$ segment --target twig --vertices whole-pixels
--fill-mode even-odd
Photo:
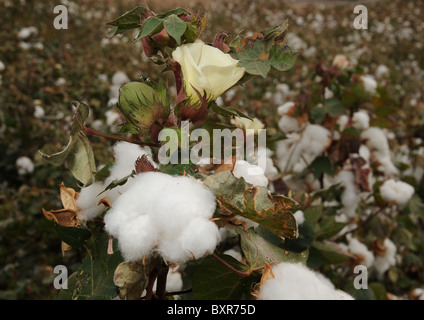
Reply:
[[[134,144],[142,145],[143,146],[159,147],[162,145],[155,143],[151,143],[142,141],[137,139],[133,139],[125,137],[115,135],[102,132],[92,129],[91,129],[84,126],[82,128],[86,133],[110,139],[128,142]]]

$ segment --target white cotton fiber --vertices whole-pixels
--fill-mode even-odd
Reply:
[[[381,172],[385,173],[387,175],[391,175],[399,173],[397,169],[394,165],[391,160],[390,154],[390,150],[386,135],[384,133],[380,128],[370,127],[360,133],[361,140],[365,141],[365,143],[371,153],[372,161],[378,163],[377,169]]]
[[[25,156],[21,156],[16,160],[15,164],[19,175],[31,174],[34,170],[35,167],[33,161],[29,158]]]
[[[321,275],[311,270],[302,264],[298,263],[280,263],[272,267],[273,279],[266,280],[261,286],[259,292],[259,299],[264,300],[341,300],[354,300],[351,296],[339,290],[337,290]]]
[[[248,183],[257,186],[262,186],[266,187],[268,184],[268,180],[266,177],[262,168],[256,165],[253,165],[246,161],[242,160],[237,160],[234,166],[233,175],[238,178],[243,178]]]
[[[360,241],[355,238],[350,237],[349,239],[348,237],[348,250],[355,255],[358,255],[362,257],[362,261],[360,263],[368,268],[370,268],[374,263],[374,254],[369,250],[368,249],[365,244],[361,243]]]
[[[114,203],[112,207],[105,216],[105,228],[112,235],[117,238],[122,253],[126,261],[134,261],[150,255],[154,250],[169,262],[183,262],[195,258],[199,258],[208,253],[212,253],[220,240],[220,233],[215,223],[209,220],[215,212],[216,205],[215,196],[198,181],[186,176],[172,176],[158,172],[145,172],[134,177],[132,185]]]
[[[361,78],[362,83],[366,91],[371,94],[375,94],[376,92],[377,87],[377,83],[374,77],[370,75],[362,75]]]
[[[117,198],[125,191],[130,188],[133,183],[134,178],[129,178],[125,184],[103,192],[109,184],[116,180],[121,179],[131,174],[135,167],[136,160],[143,155],[147,155],[148,159],[154,167],[158,167],[151,158],[151,152],[150,148],[146,147],[143,148],[137,145],[126,142],[119,142],[114,145],[113,150],[115,161],[114,165],[110,169],[110,175],[102,182],[97,182],[87,187],[81,189],[77,202],[78,210],[78,218],[82,221],[86,221],[94,218],[106,209],[103,204],[98,205],[99,201],[104,198],[112,205]]]
[[[365,110],[360,110],[356,112],[355,112],[352,117],[353,127],[358,128],[356,129],[362,130],[366,129],[370,126],[369,125],[370,118],[368,114]]]
[[[395,181],[394,179],[390,179],[381,184],[380,189],[381,195],[384,200],[389,202],[393,201],[397,203],[401,207],[405,206],[410,199],[413,195],[415,191],[413,187],[407,183],[400,181]]]
[[[390,267],[391,266],[396,264],[396,252],[397,250],[395,245],[390,239],[386,238],[383,243],[386,249],[383,255],[381,256],[376,256],[374,263],[374,267],[376,270],[380,278]]]
[[[304,213],[303,211],[299,210],[297,211],[293,214],[295,218],[298,225],[299,225],[303,224],[305,220]]]
[[[357,207],[360,200],[359,196],[359,192],[355,184],[355,178],[352,171],[345,170],[341,170],[335,177],[335,182],[340,184],[343,189],[341,196],[341,202],[343,206],[344,213],[347,217],[351,218],[355,216]]]

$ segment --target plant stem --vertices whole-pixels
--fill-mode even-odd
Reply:
[[[244,277],[251,275],[252,271],[241,271],[236,269],[221,258],[214,253],[211,256],[219,262],[225,267],[229,270],[238,275]]]
[[[144,146],[158,147],[162,146],[159,144],[146,142],[136,139],[129,138],[115,135],[102,132],[92,129],[91,129],[84,126],[82,128],[85,132],[89,134],[98,136],[114,140],[123,141]]]
[[[157,299],[162,300],[165,298],[166,294],[166,285],[167,277],[169,269],[169,266],[166,266],[159,271],[157,279],[157,284],[156,295]]]
[[[153,296],[153,286],[156,279],[159,273],[159,271],[155,268],[150,272],[149,277],[148,283],[146,289],[145,301],[146,300],[151,300]]]

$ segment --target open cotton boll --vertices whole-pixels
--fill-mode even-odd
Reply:
[[[358,128],[356,129],[362,130],[366,129],[370,126],[369,125],[370,118],[367,112],[363,110],[360,110],[356,112],[352,115],[353,127]]]
[[[377,83],[373,76],[369,75],[363,75],[362,77],[361,75],[361,80],[366,91],[371,94],[375,94],[376,92],[377,87]]]
[[[258,296],[259,299],[264,300],[341,300],[354,300],[351,296],[331,286],[328,281],[324,280],[322,275],[318,276],[316,272],[299,263],[280,263],[272,267],[272,271],[274,278],[268,279],[261,284]]]
[[[147,172],[136,175],[130,188],[117,198],[105,217],[105,227],[107,231],[118,239],[119,246],[126,261],[135,261],[156,251],[169,262],[184,262],[193,258],[200,258],[205,254],[213,252],[220,240],[220,233],[215,223],[209,220],[213,216],[216,206],[215,196],[198,181],[186,176],[172,176],[158,172]]]
[[[395,245],[390,239],[386,238],[383,243],[386,249],[383,255],[379,257],[379,255],[375,257],[374,265],[373,265],[377,272],[380,278],[390,267],[391,266],[396,264],[396,252],[397,250]]]
[[[378,166],[377,169],[387,175],[393,175],[398,174],[398,171],[391,160],[390,154],[390,150],[386,135],[384,133],[380,128],[373,127],[369,127],[369,128],[361,132],[360,138],[364,141],[366,145],[370,150],[373,162],[377,162]]]
[[[343,191],[341,196],[341,200],[343,207],[344,214],[348,217],[351,218],[355,216],[357,207],[360,200],[359,197],[359,192],[356,187],[355,183],[355,179],[354,175],[352,171],[345,170],[341,170],[335,177],[336,183],[340,183],[343,188]]]
[[[375,258],[373,253],[369,250],[368,249],[365,244],[361,243],[360,241],[355,238],[350,237],[349,239],[348,237],[348,250],[355,255],[359,255],[362,259],[361,264],[362,264],[368,268],[370,268],[374,263]]]
[[[238,178],[244,178],[247,183],[257,186],[262,186],[266,187],[268,184],[268,179],[264,176],[264,171],[261,167],[251,164],[246,161],[242,160],[237,160],[234,166],[233,175]]]
[[[397,203],[398,205],[402,207],[407,204],[407,203],[413,195],[415,191],[412,186],[404,182],[400,181],[396,181],[393,179],[389,179],[383,183],[380,187],[381,196],[384,200],[389,202],[393,201]]]
[[[116,86],[119,86],[130,81],[130,80],[126,74],[125,72],[121,71],[116,71],[112,77],[112,84]]]
[[[99,201],[104,198],[112,205],[115,200],[125,191],[130,188],[133,183],[134,178],[129,178],[125,184],[103,192],[110,183],[117,179],[121,179],[131,174],[135,167],[135,163],[138,158],[144,155],[147,155],[148,159],[155,168],[157,165],[151,158],[151,152],[150,148],[146,147],[143,148],[137,145],[126,142],[118,142],[113,146],[113,150],[115,161],[114,165],[110,169],[110,176],[103,182],[97,182],[87,187],[81,189],[77,202],[78,210],[78,216],[81,221],[85,221],[93,219],[106,209],[103,205],[98,205]]]
[[[30,174],[34,171],[34,166],[35,168],[33,161],[29,158],[25,156],[21,156],[16,160],[15,164],[19,175],[23,175]]]

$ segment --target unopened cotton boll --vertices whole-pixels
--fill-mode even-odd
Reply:
[[[118,239],[120,249],[126,261],[135,261],[149,255],[154,251],[158,253],[169,262],[182,262],[199,258],[208,253],[212,253],[220,240],[220,233],[215,223],[209,220],[213,216],[216,206],[215,196],[198,181],[186,176],[172,176],[158,172],[146,172],[136,175],[130,188],[117,198],[105,217],[105,227],[108,232]]]
[[[17,159],[15,164],[19,175],[24,175],[32,173],[34,170],[34,164],[31,159],[25,156],[22,156]]]
[[[274,277],[265,281],[261,284],[258,296],[259,299],[264,300],[354,300],[351,296],[344,292],[336,289],[330,284],[328,280],[324,280],[322,276],[300,263],[280,263],[272,267],[272,273]]]
[[[251,164],[246,161],[242,160],[237,160],[234,166],[233,175],[238,178],[243,178],[248,183],[257,186],[262,186],[266,187],[268,184],[268,179],[264,176],[264,171],[261,167]]]
[[[410,185],[404,182],[400,181],[396,181],[393,179],[389,179],[383,183],[380,187],[380,191],[381,195],[384,200],[389,202],[393,201],[397,203],[401,207],[407,204],[407,203],[411,198],[415,192],[414,188]]]

